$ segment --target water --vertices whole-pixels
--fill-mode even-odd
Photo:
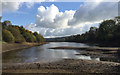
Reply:
[[[65,50],[57,49],[59,50],[54,49],[56,50],[52,49],[48,49],[48,48],[53,47],[65,46],[72,47],[90,47],[89,45],[81,43],[76,43],[60,42],[53,42],[40,46],[38,46],[26,49],[13,51],[8,52],[4,53],[3,54],[3,62],[8,63],[22,63],[37,62],[44,62],[42,63],[48,62],[52,62],[64,59],[80,59],[95,60],[99,60],[97,61],[101,60],[98,58],[94,58],[89,56],[81,55],[75,55],[79,53],[79,51],[75,50]]]

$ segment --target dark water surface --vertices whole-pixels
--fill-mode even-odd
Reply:
[[[58,49],[60,50],[49,49],[47,48],[54,47],[62,46],[75,47],[91,47],[91,46],[86,44],[80,43],[76,43],[60,42],[50,42],[50,43],[42,45],[43,46],[38,46],[26,49],[13,51],[8,52],[4,53],[3,54],[3,63],[22,63],[37,62],[41,62],[45,63],[43,62],[49,62],[47,61],[51,62],[64,59],[66,58],[79,59],[95,60],[99,60],[98,61],[101,59],[97,58],[91,58],[90,56],[78,55],[80,56],[74,54],[78,54],[78,51],[76,50],[62,50]]]

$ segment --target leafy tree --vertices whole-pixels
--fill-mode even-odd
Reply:
[[[38,42],[44,42],[45,41],[42,35],[41,35],[36,32],[32,33],[35,35],[37,43]]]
[[[8,25],[12,25],[10,21],[4,21],[2,24],[2,28],[6,28]]]
[[[11,32],[5,29],[2,30],[2,35],[3,41],[8,42],[14,42],[15,40],[15,39]]]
[[[15,37],[15,41],[16,43],[20,43],[25,42],[25,39],[24,38],[21,34],[19,30],[18,26],[9,25],[7,28],[13,35]]]
[[[0,26],[3,26],[3,31],[4,29],[3,33],[7,34],[12,34],[12,35],[14,38],[14,42],[16,43],[29,42],[43,42],[44,40],[43,36],[37,33],[36,34],[38,35],[33,35],[33,33],[31,31],[27,30],[22,26],[12,25],[10,21],[6,21],[2,22],[2,25]],[[4,38],[5,36],[5,39],[3,38],[7,43],[6,39],[7,39],[6,35],[5,34]],[[0,21],[0,23],[1,23],[1,22]],[[7,33],[7,32],[8,32],[9,33]],[[8,40],[8,42],[9,42],[9,41]]]
[[[120,46],[120,16],[116,16],[118,17],[115,17],[115,19],[106,20],[100,23],[100,24],[99,28],[93,27],[90,28],[90,30],[80,35],[81,34],[75,35],[73,35],[66,37],[61,37],[62,40],[64,38],[64,41],[71,42],[92,42],[105,44],[109,44],[109,43],[113,45],[115,44],[116,46]],[[55,38],[51,40],[54,41],[59,41],[61,40],[56,40],[59,38]],[[50,40],[48,39],[47,39],[48,41]]]
[[[114,25],[115,27],[115,21],[113,20],[105,20],[107,21],[103,21],[100,25],[98,33],[99,40],[104,41],[108,39],[110,37],[112,37],[112,35],[111,35],[114,30],[113,29]]]
[[[36,41],[36,37],[32,34],[28,32],[24,32],[26,33],[23,33],[23,35],[26,41],[29,42],[35,42]]]

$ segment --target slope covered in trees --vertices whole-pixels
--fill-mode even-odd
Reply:
[[[96,43],[107,44],[111,44],[109,45],[113,46],[111,45],[120,46],[120,16],[116,17],[114,19],[106,20],[101,23],[100,22],[99,28],[93,27],[90,28],[90,30],[80,35],[81,34],[75,35],[74,35],[66,37],[56,38],[52,38],[52,41],[59,41],[72,42],[76,42],[91,43]],[[50,41],[50,39],[47,39],[47,41]]]
[[[2,40],[6,42],[13,42],[17,43],[28,42],[39,42],[37,43],[42,42],[44,42],[45,41],[42,35],[37,33],[37,32],[32,33],[31,31],[27,30],[22,26],[12,25],[10,21],[5,21],[3,22],[2,23]]]

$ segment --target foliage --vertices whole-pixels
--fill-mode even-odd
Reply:
[[[6,21],[2,22],[2,27],[4,31],[2,32],[4,33],[2,38],[7,42],[11,42],[11,41],[5,39],[7,39],[7,36],[8,38],[10,34],[11,36],[10,37],[14,37],[14,42],[12,38],[12,41],[13,42],[17,43],[28,42],[43,42],[44,41],[43,38],[44,40],[43,36],[37,33],[36,37],[34,34],[33,36],[33,33],[31,31],[27,30],[22,26],[12,25],[10,21]],[[9,35],[5,35],[8,34],[9,34]],[[11,40],[11,38],[9,39]]]
[[[96,42],[101,43],[110,43],[110,42],[118,45],[119,44],[120,44],[119,40],[120,42],[120,17],[116,17],[115,19],[106,20],[101,23],[100,24],[99,28],[93,27],[91,27],[89,31],[80,35],[78,35],[74,36],[74,39],[73,36],[70,36],[66,38],[72,38],[72,40],[70,39],[65,40],[67,41],[82,42],[93,42],[98,43]],[[76,38],[78,39],[75,39]]]
[[[25,42],[25,40],[23,36],[21,35],[19,30],[19,26],[17,26],[9,25],[7,28],[13,35],[15,38],[15,42],[18,43]]]
[[[10,21],[4,21],[2,24],[2,28],[6,28],[8,25],[12,25]]]
[[[35,42],[36,41],[36,37],[32,34],[28,32],[26,32],[22,34],[27,42]]]
[[[36,37],[37,42],[44,42],[45,41],[42,35],[41,35],[36,32],[34,32],[34,36]]]
[[[11,32],[5,29],[2,30],[3,37],[2,35],[3,39],[2,37],[3,41],[8,42],[14,42],[15,39]]]

